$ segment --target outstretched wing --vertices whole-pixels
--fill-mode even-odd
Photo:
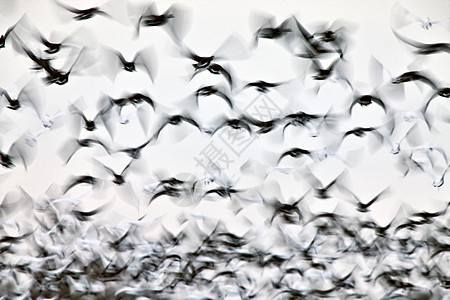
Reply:
[[[136,55],[135,59],[135,63],[139,66],[141,66],[147,74],[152,82],[153,84],[156,75],[157,65],[157,61],[154,49],[150,46],[140,50]]]

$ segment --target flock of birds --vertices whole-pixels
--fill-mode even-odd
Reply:
[[[353,190],[350,183],[352,169],[372,154],[387,153],[395,162],[393,170],[402,179],[414,173],[436,189],[443,189],[449,165],[446,146],[429,142],[428,137],[450,124],[450,112],[445,113],[445,102],[450,96],[450,88],[435,78],[432,71],[410,66],[408,71],[394,75],[374,56],[369,59],[370,90],[361,89],[349,73],[352,30],[344,21],[327,22],[315,31],[293,15],[277,25],[273,17],[260,17],[254,24],[254,39],[248,43],[236,35],[230,36],[216,52],[202,57],[184,43],[183,8],[173,4],[161,15],[152,4],[135,7],[129,4],[129,23],[137,39],[146,31],[164,28],[179,57],[192,63],[188,82],[209,76],[218,80],[217,84],[205,84],[171,107],[164,100],[151,96],[151,86],[158,85],[158,59],[153,44],[137,50],[132,58],[108,46],[98,44],[86,25],[59,40],[43,35],[28,15],[24,15],[0,35],[0,56],[6,52],[15,53],[17,59],[25,62],[32,77],[14,93],[0,85],[0,116],[1,128],[0,163],[6,176],[33,168],[44,135],[65,129],[73,135],[59,143],[58,158],[64,166],[85,162],[86,158],[76,154],[82,151],[89,153],[88,161],[102,176],[88,172],[72,174],[61,184],[52,184],[44,196],[34,197],[23,187],[8,187],[0,206],[0,299],[112,298],[189,299],[448,299],[450,284],[449,200],[442,201],[442,210],[421,211],[403,203],[390,223],[381,224],[371,217],[371,208],[395,194],[395,186],[386,186],[370,199],[364,199]],[[183,132],[173,142],[175,148],[197,133],[209,140],[226,132],[235,132],[269,142],[274,138],[278,150],[265,150],[262,160],[253,155],[239,169],[239,174],[233,177],[224,169],[180,176],[147,168],[148,153],[172,132]],[[104,93],[92,104],[81,97],[67,104],[65,108],[49,116],[48,109],[53,100],[45,96],[49,86],[69,87],[75,77],[100,75],[114,83],[120,75],[136,72],[148,75],[148,85],[139,91],[125,91],[117,98]],[[303,73],[291,81],[269,82],[259,73],[253,82],[241,79],[232,69],[233,56],[245,60],[262,44],[262,40],[279,45],[290,56],[303,63]],[[446,22],[416,16],[398,3],[392,9],[392,34],[417,57],[440,56],[445,60],[450,52],[450,43],[424,43],[406,35],[401,29],[418,25],[426,32]],[[115,223],[106,222],[101,217],[112,205],[109,200],[94,209],[86,209],[83,203],[88,196],[99,197],[109,187],[123,187],[119,200],[135,204],[140,217]],[[272,118],[259,118],[243,108],[238,98],[250,90],[269,99],[277,92],[290,102],[287,109]],[[308,85],[312,86],[309,99],[301,99],[311,104],[326,86],[335,86],[349,95],[342,105],[314,111],[314,103],[301,110],[293,95]],[[54,0],[58,13],[71,15],[69,22],[89,24],[89,19],[106,17],[114,22],[114,15],[108,9],[117,5],[117,0],[84,10]],[[243,234],[232,233],[225,222],[194,210],[204,202],[223,203],[238,218],[246,220],[249,229]],[[171,200],[184,208],[176,219],[180,228],[176,234],[159,223],[161,218],[148,218],[147,213],[156,203]],[[281,185],[270,180],[277,172],[307,187],[300,197],[284,199]],[[342,163],[343,169],[329,181],[314,173],[314,167],[332,158]],[[136,135],[130,124],[138,124],[145,139],[132,145],[121,145],[115,141],[117,131],[130,129],[130,136]],[[37,125],[10,141],[13,118],[39,119]],[[196,112],[208,101],[215,102],[222,111],[208,122]],[[316,212],[311,207],[316,201],[325,203],[334,199],[340,203],[333,210]],[[126,160],[125,167],[120,170],[101,161],[103,157]],[[266,219],[257,227],[246,213],[251,208]],[[137,189],[133,179],[153,173],[153,180]],[[350,128],[346,122],[357,115],[366,121]],[[240,183],[247,175],[255,181],[250,187]],[[158,234],[153,233],[155,226],[162,228]],[[87,106],[98,108],[94,115]]]

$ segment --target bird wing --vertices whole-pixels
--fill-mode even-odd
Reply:
[[[124,65],[128,62],[120,51],[112,48],[106,48],[107,53],[108,51],[112,53],[114,56],[114,58],[118,58],[122,65]],[[112,63],[111,61],[110,63]]]
[[[35,152],[33,148],[28,146],[25,141],[24,136],[23,136],[18,139],[12,143],[7,154],[15,158],[16,157],[20,158],[25,169],[28,170],[28,166],[31,164],[35,157]]]
[[[396,37],[403,42],[407,44],[416,48],[426,48],[430,46],[430,44],[420,43],[422,42],[415,41],[404,36],[399,34],[396,30],[392,29],[393,32]]]
[[[232,110],[233,108],[233,104],[230,98],[224,93],[220,91],[217,91],[216,94],[224,100],[225,100],[225,101]]]
[[[372,97],[372,101],[377,104],[381,107],[383,108],[384,112],[386,112],[386,107],[383,101],[377,97]]]
[[[182,47],[181,48],[181,53],[185,56],[186,56],[192,60],[197,61],[195,62],[200,62],[202,59],[202,57],[201,57],[196,54],[191,50],[188,47],[184,46]]]
[[[140,95],[139,99],[143,100],[145,102],[151,106],[154,111],[155,111],[156,107],[155,106],[155,102],[149,97],[144,95]]]
[[[161,125],[152,137],[152,139],[158,140],[159,136],[161,132],[166,126],[170,124],[168,120],[167,120],[161,124]]]
[[[65,165],[66,163],[67,165],[70,160],[81,147],[78,142],[77,139],[73,138],[65,143],[58,153],[60,158],[64,161]]]
[[[215,64],[213,64],[218,66],[219,73],[225,78],[231,89],[232,89],[233,85],[232,77],[230,73],[230,71],[228,71],[220,65]]]
[[[399,29],[400,29],[407,26],[412,23],[412,22],[416,17],[408,10],[404,7],[398,2],[393,6],[392,12],[391,21],[394,28]]]
[[[167,27],[166,28],[169,34],[176,44],[181,46],[183,40],[190,26],[190,18],[189,14],[186,10],[181,8],[179,5],[173,4],[165,11],[163,15],[167,17],[169,15],[174,16],[166,23]]]
[[[250,56],[250,52],[247,46],[246,47],[246,42],[241,36],[236,34],[232,34],[217,48],[213,55],[215,59],[221,59],[223,58],[235,60],[245,59]]]
[[[115,49],[110,48],[106,47],[101,51],[100,62],[100,66],[102,73],[108,77],[112,81],[114,81],[117,75],[122,68],[123,70],[123,66],[126,62],[126,61],[121,52]]]
[[[56,1],[54,2],[63,8],[75,14],[79,14],[84,13],[85,10],[81,10],[65,4],[60,2],[61,1]]]
[[[142,66],[152,82],[153,83],[155,78],[157,66],[157,61],[155,58],[155,53],[152,47],[146,47],[137,53],[135,58],[135,62],[138,66]]]
[[[22,88],[17,98],[22,104],[31,106],[31,107],[36,113],[40,118],[42,116],[43,104],[43,92],[39,85],[33,80],[31,80]]]
[[[359,96],[356,96],[351,104],[348,112],[351,114],[352,110],[355,105],[359,103]]]

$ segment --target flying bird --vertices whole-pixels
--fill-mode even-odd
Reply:
[[[271,226],[276,216],[281,216],[284,222],[292,224],[296,224],[299,222],[304,220],[304,217],[299,207],[299,203],[305,198],[309,192],[308,190],[305,194],[293,202],[291,203],[284,203],[277,199],[273,199],[269,201],[263,198],[263,202],[268,205],[273,209],[273,213],[269,223]]]
[[[449,164],[446,153],[444,148],[431,144],[422,144],[424,145],[420,145],[414,146],[411,150],[410,158],[411,157],[412,158],[414,154],[414,153],[419,152],[426,154],[426,155],[431,162],[431,159],[430,154],[435,151],[439,153],[442,157],[444,160],[446,165],[448,165]],[[433,165],[433,163],[430,164]]]
[[[18,161],[22,163],[26,171],[34,159],[34,155],[30,148],[27,144],[24,138],[19,138],[10,145],[10,146],[7,152],[0,150],[0,165],[6,168],[11,169],[15,167]]]
[[[126,7],[121,5],[122,3],[116,0],[112,0],[104,3],[100,6],[96,6],[83,9],[76,8],[68,5],[57,0],[54,2],[61,8],[65,11],[69,12],[73,19],[77,21],[83,21],[94,18],[96,16],[100,16],[123,23],[125,23],[124,17],[125,13]]]
[[[418,169],[430,177],[433,181],[433,187],[439,187],[443,185],[446,173],[450,165],[444,148],[431,144],[423,144],[414,146],[410,150],[409,154],[402,157],[402,162],[403,176],[407,176],[411,169]],[[438,152],[442,158],[441,164],[438,163],[437,157],[431,154]],[[436,175],[436,164],[440,165],[444,170],[440,171],[438,175]],[[443,161],[444,166],[441,165]]]
[[[338,81],[343,82],[349,86],[353,91],[353,87],[351,83],[348,78],[341,74],[343,69],[338,67],[342,65],[342,59],[338,58],[331,63],[327,68],[324,68],[321,63],[318,59],[312,58],[311,60],[314,73],[312,76],[313,79],[322,82],[336,82]],[[319,84],[315,91],[317,95],[318,94],[322,85]]]
[[[132,105],[136,105],[144,103],[148,104],[155,112],[156,107],[156,103],[148,96],[141,93],[131,93],[127,98],[127,99]]]
[[[342,171],[336,178],[331,181],[326,185],[322,184],[319,179],[314,176],[312,172],[308,172],[308,173],[305,177],[305,178],[310,184],[314,189],[316,193],[316,197],[320,199],[327,199],[331,197],[329,194],[330,190],[338,186],[340,187],[342,183],[339,183],[343,178],[347,174],[346,171]]]
[[[70,190],[78,185],[82,184],[86,184],[90,185],[95,188],[96,187],[97,187],[99,183],[99,179],[91,176],[89,175],[83,175],[79,176],[76,176],[71,179],[64,190],[63,194],[65,194]]]
[[[354,99],[350,106],[349,111],[350,115],[351,114],[353,107],[357,104],[358,104],[363,107],[368,106],[374,103],[381,107],[386,114],[387,110],[386,106],[382,100],[377,96],[371,95],[365,94],[367,95],[355,95]]]
[[[423,114],[425,115],[430,104],[432,100],[436,99],[437,97],[441,97],[449,99],[450,97],[450,88],[448,87],[443,87],[445,88],[438,89],[436,90],[426,103],[422,110]]]
[[[325,22],[315,30],[317,31],[312,36],[325,45],[331,44],[335,51],[340,54],[340,58],[344,59],[343,58],[344,51],[349,47],[349,35],[351,35],[347,32],[353,28],[351,23],[338,19],[331,24]]]
[[[76,217],[76,219],[83,222],[90,221],[93,216],[105,210],[107,205],[103,205],[105,206],[102,206],[90,211],[84,211],[73,209],[71,210],[71,214]]]
[[[402,142],[409,137],[417,126],[417,122],[408,129],[408,130],[398,142],[393,143],[389,137],[385,137],[386,142],[388,143],[391,148],[391,153],[394,154],[399,154],[401,150],[401,148],[400,147]],[[391,132],[392,135],[392,133],[394,129],[394,127]]]
[[[369,140],[369,150],[372,151],[379,149],[379,146],[383,145],[383,143],[385,139],[384,135],[379,131],[377,127],[356,127],[354,128],[349,130],[343,133],[340,139],[337,140],[331,147],[331,149],[339,149],[343,142],[349,137],[354,136],[359,138],[363,138],[367,136],[370,137],[375,137],[376,139],[376,143],[371,145],[372,141],[373,140]],[[370,134],[370,136],[367,135]]]
[[[235,60],[248,58],[249,54],[245,47],[241,37],[235,34],[228,37],[211,55],[205,56],[201,56],[196,53],[187,46],[181,46],[181,54],[186,57],[194,61],[192,65],[197,72],[200,69],[205,69],[218,60],[231,59]],[[210,72],[216,71],[219,67],[216,66],[211,69],[210,68]]]
[[[227,94],[225,90],[219,86],[215,86],[209,85],[210,86],[205,86],[198,89],[195,93],[195,101],[198,108],[199,104],[199,98],[202,97],[207,97],[213,95],[215,95],[223,99],[228,105],[232,110],[233,108],[233,103],[229,96]]]
[[[34,133],[26,132],[23,136],[25,143],[30,147],[35,147],[37,143],[37,139],[43,134],[49,130],[49,128],[44,128]]]
[[[420,55],[430,55],[444,52],[450,54],[450,43],[424,43],[412,40],[398,33],[396,30],[392,29],[392,30],[394,34],[399,40],[408,45],[411,46],[416,49],[413,53]]]
[[[60,70],[53,68],[49,62],[50,60],[45,59],[43,64],[42,69],[46,71],[47,75],[44,79],[47,85],[55,84],[60,85],[65,85],[69,80],[69,75],[73,73],[78,73],[82,67],[86,67],[88,60],[79,60],[86,57],[82,54],[85,54],[87,50],[85,48],[79,49],[73,48],[70,54],[68,55],[69,59],[67,59],[65,66]],[[71,57],[75,57],[75,59],[70,59]],[[41,59],[38,60],[41,61]]]
[[[380,143],[384,141],[384,136],[374,127],[357,127],[355,128],[350,130],[344,133],[344,134],[341,139],[341,143],[347,137],[352,136],[361,137],[359,138],[366,136],[367,133],[371,133],[375,135],[375,136],[379,141]]]
[[[139,27],[143,25],[148,27],[165,25],[170,21],[168,20],[175,18],[175,15],[172,13],[174,6],[170,6],[163,14],[157,14],[153,11],[154,9],[155,4],[152,3],[152,4],[148,6],[144,13],[140,16],[138,24],[138,29],[139,31]]]
[[[135,107],[138,114],[139,121],[143,129],[146,130],[149,116],[148,117],[147,111],[142,109],[141,104],[146,104],[152,108],[155,112],[156,106],[154,101],[148,96],[141,93],[130,93],[121,98],[114,99],[107,95],[104,101],[103,101],[105,108],[109,107],[105,117],[103,117],[104,121],[112,125],[112,121],[110,119],[110,114],[113,109],[117,109],[117,113],[121,124],[126,124],[130,121],[128,117],[123,116],[122,112],[125,107],[131,105]]]
[[[98,145],[100,146],[105,150],[107,154],[111,154],[111,149],[103,142],[99,140],[91,138],[86,138],[84,139],[72,139],[66,142],[59,152],[59,154],[62,160],[67,164],[78,151],[83,148],[88,148],[96,146],[94,145]]]
[[[201,73],[206,70],[215,75],[222,75],[227,82],[230,87],[230,89],[233,89],[233,82],[232,77],[230,73],[231,71],[227,69],[216,63],[211,63],[205,68],[200,68],[196,70],[195,71],[192,76],[191,79],[193,79],[196,75]]]
[[[130,157],[133,159],[138,159],[141,157],[141,153],[144,148],[153,140],[153,137],[151,137],[139,146],[135,147],[124,148],[119,150],[115,150],[115,152],[121,152],[125,153]]]
[[[102,67],[106,75],[114,82],[115,79],[119,71],[123,70],[127,72],[135,72],[139,69],[146,73],[152,82],[154,82],[156,71],[157,65],[156,58],[153,47],[149,46],[144,48],[137,51],[134,56],[131,60],[127,60],[123,54],[119,51],[115,49],[107,47],[103,47],[103,50],[101,51]]]
[[[27,86],[24,86],[24,87],[19,93],[16,99],[13,99],[5,89],[1,88],[0,89],[0,97],[5,98],[8,104],[7,107],[8,108],[12,110],[17,110],[22,107],[22,100],[24,97],[28,97],[28,91],[29,93]]]
[[[300,111],[298,111],[298,112],[286,115],[285,117],[281,119],[281,122],[285,122],[285,125],[283,127],[283,136],[288,126],[302,127],[306,127],[310,132],[312,137],[317,137],[318,135],[317,129],[312,125],[313,121],[321,119],[324,119],[325,116],[314,114],[310,114]]]
[[[69,112],[76,116],[75,122],[76,134],[77,136],[79,133],[82,125],[84,125],[84,129],[87,131],[93,131],[97,129],[97,125],[102,121],[105,126],[110,135],[112,134],[111,130],[113,129],[109,126],[109,122],[103,122],[107,118],[106,115],[111,110],[111,105],[107,105],[100,109],[97,113],[94,118],[90,119],[85,114],[82,110],[85,106],[85,101],[81,98],[74,103],[69,105]],[[100,120],[97,119],[100,118]]]
[[[163,186],[162,190],[155,192],[152,196],[148,203],[149,206],[155,199],[156,199],[162,196],[177,197],[182,197],[185,192],[185,189],[176,187],[168,186]]]
[[[49,55],[55,56],[57,53],[61,53],[61,50],[65,48],[90,47],[94,47],[96,41],[93,35],[84,27],[78,28],[69,34],[65,33],[64,37],[57,35],[53,32],[50,33],[49,37],[45,36],[32,22],[28,16],[24,15],[21,19],[20,25],[17,29],[16,35],[28,41],[32,39],[36,40],[40,45],[44,47],[44,52]]]
[[[233,130],[246,130],[251,136],[252,132],[250,125],[245,117],[239,118],[230,118],[224,117],[219,119],[217,123],[221,123],[213,130],[212,135],[213,135],[218,131],[222,129],[222,128],[229,127]]]
[[[226,197],[231,198],[231,195],[237,193],[241,192],[241,190],[235,189],[230,186],[222,186],[217,188],[216,188],[205,191],[204,195],[203,193],[203,198],[207,196],[212,194],[216,194],[221,197],[224,198]]]
[[[51,115],[44,113],[45,101],[44,102],[45,97],[43,88],[39,83],[32,79],[23,87],[18,96],[14,101],[4,90],[5,99],[6,98],[10,104],[9,108],[15,110],[15,108],[22,107],[30,112],[30,114],[36,116],[40,121],[45,128],[54,128],[55,121],[59,118],[65,116],[65,113],[60,111],[55,113]],[[1,87],[0,89],[0,95],[1,93]]]
[[[265,134],[273,131],[279,126],[282,121],[283,120],[279,118],[275,118],[271,120],[265,121],[261,121],[253,117],[248,115],[244,115],[243,118],[250,124],[259,128],[255,133],[260,134]]]
[[[424,83],[434,90],[438,89],[435,83],[430,79],[426,76],[421,73],[423,72],[417,71],[410,71],[402,74],[396,77],[391,80],[391,83],[395,84],[399,84],[409,82],[413,82],[418,81]]]
[[[211,64],[214,59],[216,59],[216,55],[206,56],[200,56],[196,54],[191,50],[189,48],[185,48],[182,50],[182,54],[183,54],[195,62],[195,63],[191,65],[193,66],[195,70],[206,68]]]
[[[30,69],[38,71],[44,71],[48,73],[54,72],[54,70],[51,63],[53,59],[54,58],[46,58],[48,57],[43,58],[35,54],[32,50],[27,47],[19,37],[16,37],[14,40],[13,46],[16,51],[17,52],[27,56],[36,64]]]
[[[187,182],[184,180],[182,180],[175,177],[169,177],[165,179],[159,179],[159,181],[154,190],[158,189],[160,187],[170,186],[173,187],[178,187],[182,186]]]
[[[395,29],[401,29],[412,24],[419,24],[425,30],[429,30],[436,24],[442,23],[442,20],[433,20],[429,17],[421,17],[414,14],[404,7],[398,2],[394,6],[392,10],[392,24]]]
[[[92,158],[94,162],[104,169],[113,176],[112,182],[117,185],[123,185],[125,182],[125,174],[131,170],[132,170],[132,164],[136,162],[134,161],[136,160],[132,159],[130,161],[123,169],[120,173],[116,173],[113,169],[107,166],[96,159]]]
[[[318,59],[328,55],[338,53],[341,59],[343,55],[342,49],[337,49],[331,48],[325,45],[326,44],[323,40],[323,38],[317,38],[312,34],[294,17],[295,24],[297,29],[300,34],[298,37],[304,42],[302,42],[305,53],[294,53],[294,55],[304,58],[311,59]]]
[[[282,153],[279,158],[277,163],[279,164],[282,159],[287,156],[293,157],[294,158],[298,158],[304,156],[308,156],[311,158],[312,154],[311,151],[299,148],[292,148]]]
[[[285,83],[283,82],[277,82],[273,83],[264,81],[262,80],[257,80],[259,81],[251,82],[247,83],[242,89],[253,88],[257,90],[258,92],[263,93],[267,93],[273,88],[275,88]]]
[[[176,44],[180,46],[182,45],[182,41],[189,25],[189,18],[187,12],[178,5],[172,5],[162,14],[156,12],[155,3],[146,6],[140,13],[131,13],[132,22],[138,14],[138,19],[136,25],[137,35],[139,35],[142,27],[162,27],[169,35]],[[138,10],[138,8],[137,7],[127,10],[131,12]]]
[[[9,36],[13,31],[15,28],[17,24],[17,23],[7,29],[5,33],[2,35],[0,35],[0,49],[3,48],[5,48],[7,40]]]
[[[263,18],[260,22],[262,21],[262,25],[256,24],[256,26],[259,26],[254,34],[254,40],[253,47],[258,47],[259,39],[282,40],[284,44],[288,45],[292,37],[293,29],[293,22],[292,18],[288,18],[276,27],[275,22],[275,17],[269,17],[267,18]]]
[[[335,68],[336,64],[340,62],[340,59],[338,58],[331,63],[328,68],[324,68],[318,59],[311,59],[313,70],[314,68],[315,73],[312,77],[316,80],[325,80],[329,78],[332,75]]]
[[[179,126],[184,123],[186,123],[192,125],[198,129],[201,130],[201,128],[199,124],[191,117],[186,113],[182,114],[179,114],[166,116],[154,135],[151,138],[157,140],[163,129],[168,125]]]
[[[369,208],[376,202],[380,200],[384,197],[392,193],[392,189],[389,187],[386,188],[379,193],[370,200],[366,202],[362,202],[360,198],[356,195],[349,189],[345,187],[342,187],[354,198],[350,201],[356,205],[356,209],[360,212],[364,213],[369,212]]]
[[[67,45],[65,43],[67,39],[60,42],[50,42],[44,35],[39,32],[38,33],[40,42],[41,42],[47,49],[43,51],[49,54],[54,54],[60,51],[63,47],[67,47]]]

